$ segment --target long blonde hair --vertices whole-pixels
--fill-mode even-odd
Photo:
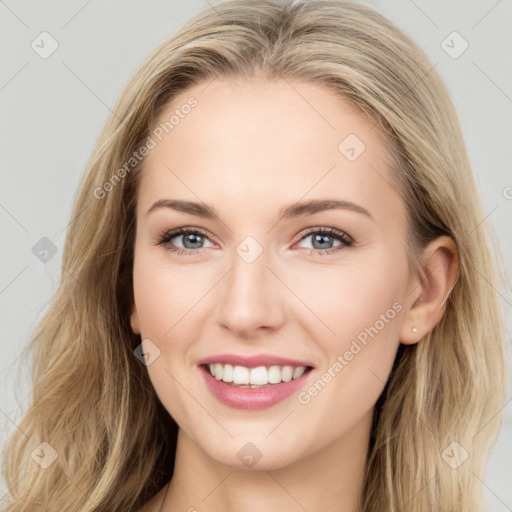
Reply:
[[[422,247],[442,233],[453,237],[459,252],[459,273],[441,322],[416,345],[400,347],[390,379],[375,408],[362,502],[363,512],[480,511],[481,478],[500,423],[499,411],[504,401],[504,326],[495,288],[497,280],[479,202],[457,116],[444,84],[423,52],[401,30],[374,10],[356,3],[331,0],[292,1],[264,0],[227,0],[203,11],[155,49],[129,82],[97,142],[78,191],[64,247],[61,281],[54,299],[27,347],[33,367],[33,395],[29,408],[5,448],[3,470],[10,495],[2,509],[11,512],[136,510],[166,483],[173,473],[177,426],[156,397],[145,367],[133,353],[142,340],[130,330],[129,315],[133,293],[132,272],[137,184],[144,159],[126,168],[134,152],[144,144],[161,112],[174,97],[193,84],[219,76],[249,78],[258,73],[272,79],[301,80],[330,87],[374,119],[393,147],[395,175],[407,208],[409,227],[409,255],[416,268]],[[57,459],[44,469],[34,461],[33,451],[44,441],[57,453]],[[455,456],[462,463],[456,467],[449,460]]]

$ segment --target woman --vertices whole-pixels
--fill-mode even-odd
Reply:
[[[422,51],[394,25],[373,10],[355,3],[325,0],[295,2],[230,0],[204,11],[156,49],[129,83],[98,142],[80,186],[64,248],[62,282],[51,307],[34,335],[34,401],[9,444],[4,471],[12,499],[6,510],[143,510],[207,510],[480,511],[481,478],[498,426],[503,397],[503,330],[481,210],[456,115],[443,83]]]

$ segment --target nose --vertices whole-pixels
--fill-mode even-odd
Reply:
[[[228,329],[235,336],[240,339],[253,340],[278,329],[284,323],[285,311],[283,301],[283,285],[276,276],[274,269],[270,270],[268,266],[269,261],[264,253],[250,264],[235,252],[231,269],[222,281],[219,297],[219,304],[216,311],[217,323],[224,329]]]

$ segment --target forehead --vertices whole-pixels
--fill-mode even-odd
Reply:
[[[152,202],[166,196],[200,200],[228,208],[256,210],[260,204],[266,208],[274,197],[277,207],[306,197],[357,199],[360,203],[373,204],[379,196],[384,204],[398,198],[388,166],[391,148],[374,121],[329,88],[309,83],[259,79],[240,81],[216,79],[212,82],[202,82],[184,91],[169,104],[155,124],[160,137],[152,136],[156,144],[146,157],[139,192],[139,207],[147,210]]]

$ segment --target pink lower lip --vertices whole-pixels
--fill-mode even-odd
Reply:
[[[200,369],[207,386],[214,396],[221,402],[231,407],[241,409],[263,409],[279,403],[300,389],[304,382],[311,372],[307,371],[300,377],[287,382],[283,382],[279,384],[271,384],[258,388],[245,388],[233,386],[220,380],[215,379],[204,366],[200,366]]]

